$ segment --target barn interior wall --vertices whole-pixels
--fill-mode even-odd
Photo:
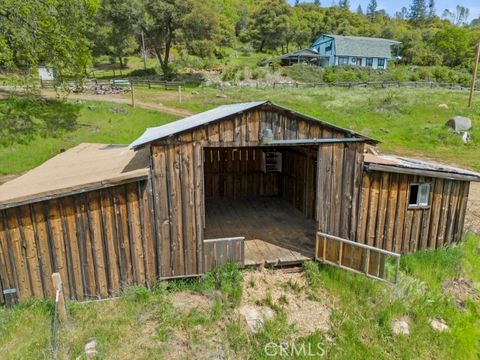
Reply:
[[[218,198],[238,199],[242,198],[260,196],[276,196],[280,194],[281,172],[264,172],[263,161],[264,151],[260,148],[205,148],[204,153],[205,195],[205,199]]]
[[[311,147],[289,147],[284,149],[282,158],[283,162],[282,181],[282,197],[299,210],[308,218],[315,219],[316,217],[317,166],[318,146]]]

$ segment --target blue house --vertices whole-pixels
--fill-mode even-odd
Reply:
[[[321,34],[314,42],[311,47],[314,50],[322,57],[319,61],[319,66],[340,66],[344,65],[355,66],[370,67],[376,69],[386,69],[388,61],[397,58],[397,56],[392,56],[393,51],[392,47],[397,47],[397,54],[400,42],[388,39],[350,36]]]

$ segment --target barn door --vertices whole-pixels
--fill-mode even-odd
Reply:
[[[315,259],[320,262],[335,266],[379,280],[395,284],[397,278],[400,254],[356,242],[348,239],[354,239],[355,233],[356,216],[358,207],[357,197],[361,187],[362,166],[363,158],[363,144],[327,144],[319,146],[317,160],[317,182],[316,217],[318,225],[316,239]]]
[[[331,265],[369,277],[374,279],[393,284],[397,282],[399,268],[400,254],[367,245],[354,242],[349,240],[319,232],[318,231],[316,238],[315,260],[325,264]]]

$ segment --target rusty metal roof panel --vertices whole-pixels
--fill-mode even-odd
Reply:
[[[444,177],[450,174],[454,174],[464,176],[466,180],[480,181],[480,173],[469,170],[431,161],[427,162],[422,160],[390,155],[379,155],[365,154],[364,161],[365,163],[394,168],[401,171],[402,169],[406,170],[411,169],[429,172],[434,176],[434,173],[438,173],[439,177]],[[446,175],[444,176],[440,176],[440,174]]]

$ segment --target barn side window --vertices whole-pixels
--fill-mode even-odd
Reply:
[[[425,207],[429,205],[429,201],[430,185],[429,183],[424,183],[420,184],[410,184],[409,203],[409,207]]]

